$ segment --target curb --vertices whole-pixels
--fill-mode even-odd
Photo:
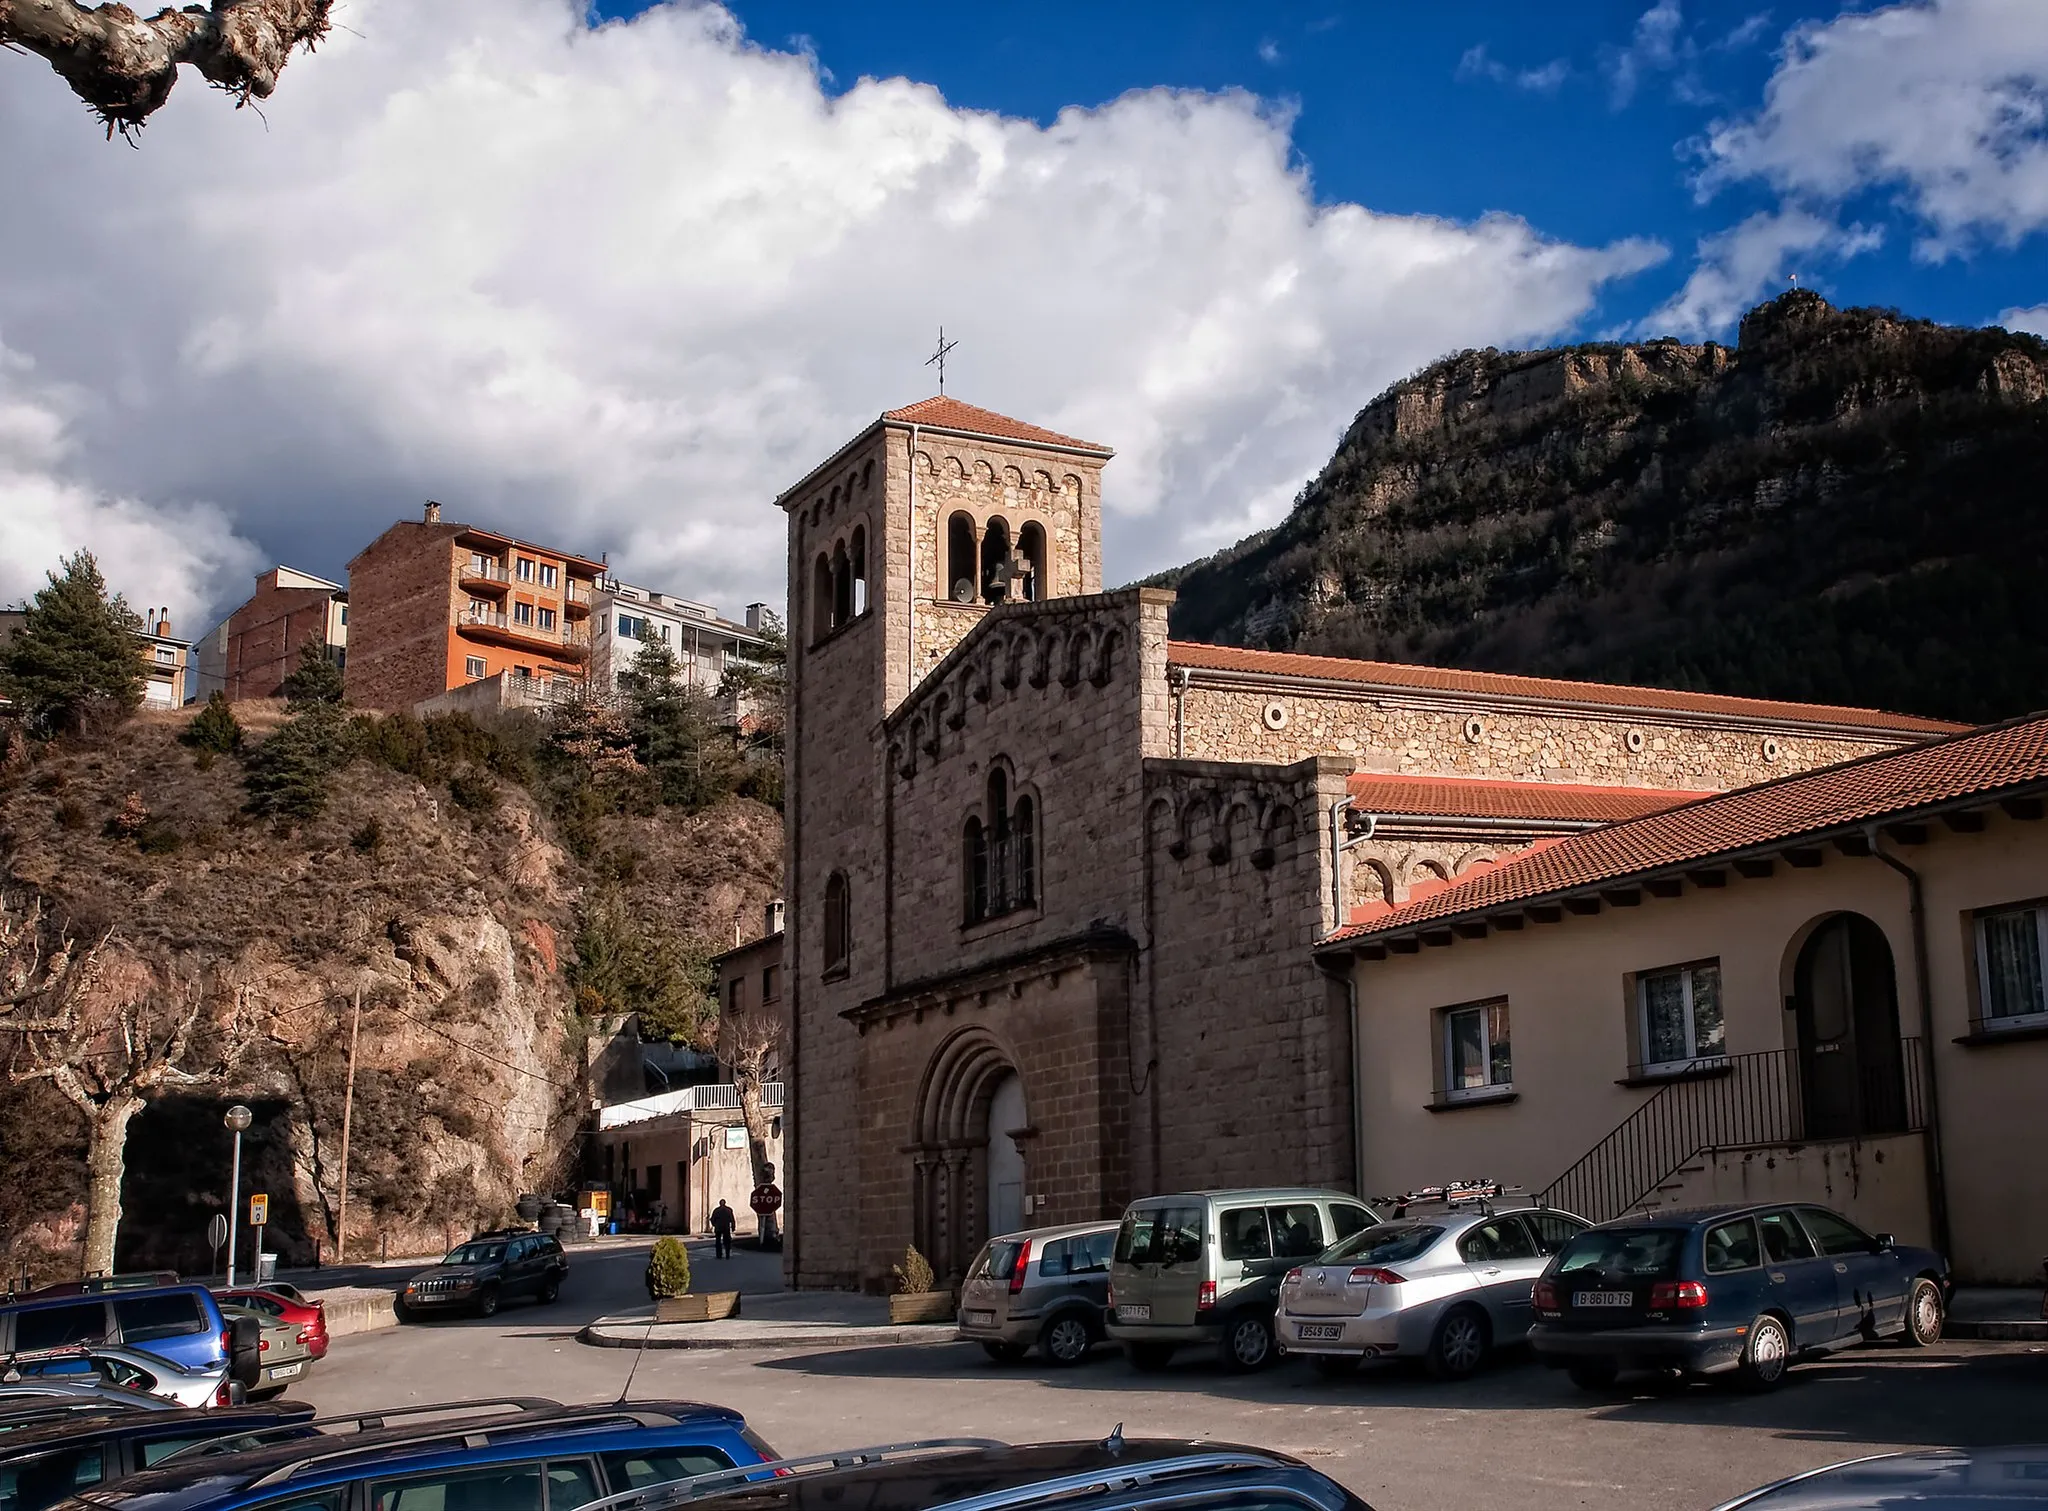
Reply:
[[[1951,1318],[1944,1322],[1943,1338],[1963,1341],[2023,1341],[2048,1343],[2048,1320],[1956,1320]]]
[[[802,1334],[765,1332],[755,1337],[685,1337],[621,1336],[617,1330],[601,1330],[594,1324],[585,1326],[576,1336],[579,1343],[600,1348],[666,1350],[757,1350],[950,1343],[960,1340],[954,1327],[858,1327]]]

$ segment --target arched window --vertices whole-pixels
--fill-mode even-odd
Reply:
[[[981,598],[992,605],[1004,602],[1008,596],[1013,573],[1011,561],[1011,537],[1007,522],[999,516],[989,519],[981,544],[980,556],[981,572]]]
[[[826,882],[823,927],[823,971],[827,975],[843,972],[848,968],[850,949],[850,894],[847,880],[843,873],[833,872]]]
[[[834,551],[832,573],[833,586],[832,609],[832,627],[837,630],[851,621],[853,610],[853,591],[851,567],[846,549],[843,544]]]
[[[1046,542],[1043,527],[1035,521],[1024,524],[1018,535],[1018,552],[1023,570],[1019,572],[1016,590],[1012,597],[1025,601],[1039,601],[1048,596],[1050,591],[1046,576]]]
[[[857,526],[853,533],[850,554],[850,562],[852,586],[851,599],[851,613],[853,617],[863,616],[868,610],[867,555],[867,544],[864,526]]]
[[[999,765],[989,774],[983,811],[970,815],[963,828],[963,900],[966,923],[972,924],[1037,905],[1037,825],[1035,800],[1027,793],[1012,801],[1009,773]]]
[[[948,540],[946,556],[946,578],[942,590],[944,596],[956,602],[971,603],[977,598],[976,540],[973,519],[964,512],[952,514],[948,522]]]
[[[822,553],[817,557],[814,569],[811,596],[812,638],[814,643],[825,639],[834,627],[832,616],[833,588],[831,565],[827,556]]]

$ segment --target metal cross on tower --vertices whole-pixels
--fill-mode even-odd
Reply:
[[[938,367],[939,391],[943,396],[945,389],[945,362],[947,355],[958,343],[957,341],[948,342],[944,335],[943,326],[940,326],[937,349],[924,365]]]

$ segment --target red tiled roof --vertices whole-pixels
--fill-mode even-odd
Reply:
[[[1701,793],[1642,788],[1357,772],[1349,778],[1349,791],[1356,808],[1369,813],[1578,822],[1611,822],[1659,811],[1696,799]]]
[[[905,407],[885,412],[882,419],[964,432],[996,438],[1049,445],[1110,455],[1113,449],[1101,444],[1064,435],[1035,426],[942,395]]]
[[[1698,800],[1672,809],[1563,838],[1553,845],[1519,854],[1497,868],[1331,936],[1327,944],[1343,943],[1609,884],[1904,817],[1920,811],[2048,785],[2048,713],[1896,751],[1884,752]]]
[[[1393,688],[1488,697],[1513,697],[1592,704],[1654,712],[1698,713],[1732,718],[1857,727],[1896,733],[1924,735],[1955,733],[1967,726],[1921,717],[1864,709],[1405,664],[1265,651],[1175,641],[1168,644],[1168,663],[1193,669],[1352,682]]]

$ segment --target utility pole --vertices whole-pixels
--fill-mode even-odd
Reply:
[[[350,1144],[353,1090],[356,1072],[358,1039],[361,1008],[361,989],[359,985],[355,991],[350,1035],[341,1144],[336,1256],[337,1265],[346,1261],[346,1222],[348,1199]]]

